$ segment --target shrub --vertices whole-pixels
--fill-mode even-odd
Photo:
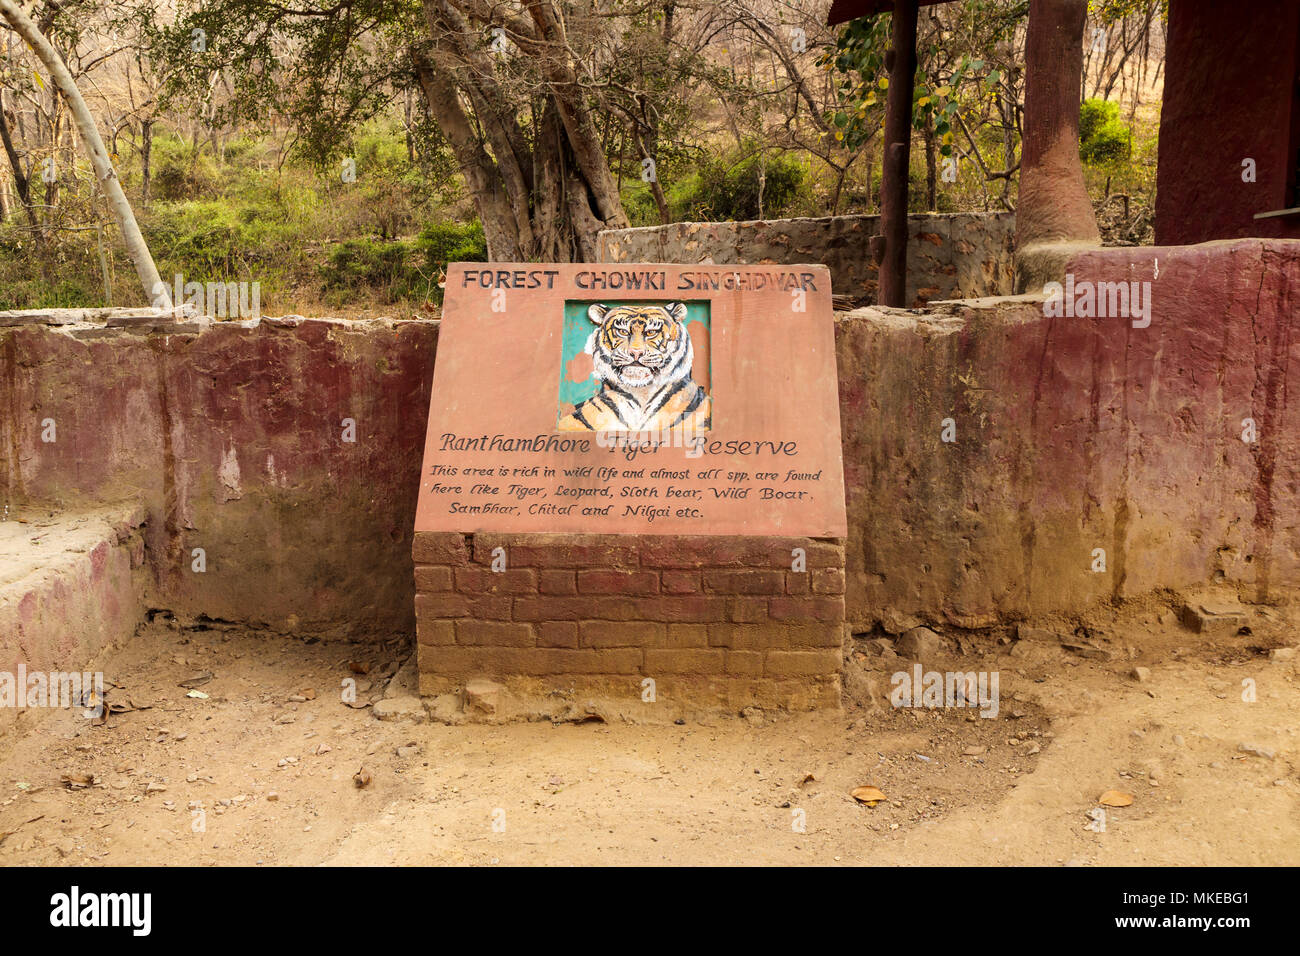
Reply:
[[[1119,104],[1100,99],[1088,99],[1083,102],[1080,112],[1080,157],[1085,163],[1100,164],[1112,164],[1123,160],[1128,156],[1131,140],[1131,132],[1121,120]]]
[[[356,289],[362,287],[385,289],[391,293],[404,290],[407,283],[407,265],[408,247],[404,242],[388,242],[365,239],[351,239],[341,242],[329,250],[326,263],[322,267],[322,275],[326,289]]]
[[[746,150],[739,155],[707,160],[690,176],[671,190],[669,202],[675,220],[737,221],[781,217],[801,195],[805,187],[807,171],[803,164],[791,154]]]
[[[485,236],[481,222],[475,220],[468,223],[446,222],[431,222],[426,224],[415,241],[415,248],[421,255],[427,268],[435,274],[445,268],[449,262],[464,261],[480,262],[487,261],[487,252]]]

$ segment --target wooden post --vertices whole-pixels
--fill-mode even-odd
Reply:
[[[906,307],[906,280],[908,191],[913,92],[917,58],[915,49],[918,13],[918,0],[895,0],[892,18],[892,35],[889,56],[889,87],[887,96],[881,194],[881,212],[880,227],[883,241],[878,273],[878,305]]]

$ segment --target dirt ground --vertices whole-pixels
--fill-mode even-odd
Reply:
[[[888,702],[891,673],[910,668],[879,635],[858,636],[848,654],[845,709],[840,713],[672,716],[677,712],[633,700],[632,720],[449,724],[376,719],[373,707],[351,707],[340,699],[344,680],[357,680],[360,704],[398,690],[409,669],[386,682],[410,649],[296,640],[216,627],[183,630],[161,617],[102,662],[115,712],[97,726],[73,709],[26,715],[0,742],[0,863],[13,865],[604,864],[818,864],[1263,865],[1300,863],[1300,719],[1294,611],[1250,607],[1248,632],[1212,641],[1182,628],[1171,605],[1153,601],[1088,623],[1083,649],[1000,633],[947,635],[952,654],[926,667],[999,672],[999,716],[986,720],[969,708],[893,709]],[[1093,815],[1103,790],[1131,793],[1133,805],[1105,810],[1104,825]],[[889,800],[872,807],[849,795],[859,785],[877,786]]]

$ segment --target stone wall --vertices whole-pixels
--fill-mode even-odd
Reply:
[[[802,538],[625,536],[617,535],[468,535],[420,532],[414,546],[420,687],[423,694],[445,693],[472,676],[512,679],[516,690],[537,695],[578,684],[584,692],[637,698],[645,678],[654,680],[656,699],[696,704],[801,708],[838,705],[844,613],[843,542]],[[792,570],[794,549],[804,549],[804,570]],[[502,570],[492,571],[493,559],[505,562]]]
[[[0,676],[12,685],[0,689],[0,732],[10,727],[23,715],[37,719],[48,711],[23,708],[45,706],[46,702],[23,693],[36,685],[24,685],[17,677],[22,667],[28,675],[41,674],[45,693],[49,694],[52,673],[89,672],[100,653],[131,638],[144,617],[143,594],[147,585],[147,573],[143,571],[145,551],[141,528],[146,516],[142,509],[126,507],[69,515],[34,515],[20,522],[15,514],[0,524]],[[75,688],[90,689],[94,681],[79,681],[62,689],[55,681],[51,707],[64,703],[79,707],[81,701],[71,700]]]
[[[1300,396],[1288,383],[1300,360],[1300,242],[1243,240],[1197,246],[1099,250],[1079,255],[1068,266],[1077,281],[1151,281],[1151,325],[1136,329],[1128,318],[1047,317],[1040,301],[1022,298],[966,303],[919,314],[872,308],[836,317],[842,434],[848,506],[845,615],[857,629],[934,621],[974,626],[1073,612],[1095,603],[1219,581],[1236,585],[1247,600],[1276,601],[1300,582]],[[67,512],[124,500],[143,504],[148,559],[159,580],[152,606],[306,632],[377,637],[414,630],[411,533],[438,323],[265,320],[256,324],[220,323],[200,334],[107,327],[101,320],[0,327],[0,494],[15,516],[38,507]],[[58,421],[58,442],[40,441],[45,418]],[[190,570],[195,547],[206,550],[207,572]],[[356,443],[340,439],[345,417],[356,420]],[[1106,550],[1106,572],[1091,572],[1092,551]],[[1255,420],[1259,441],[1241,441],[1245,418]],[[945,418],[954,419],[956,442],[940,441]]]
[[[203,615],[286,631],[383,637],[413,630],[410,547],[438,324],[427,321],[346,322],[295,318],[177,326],[150,313],[110,310],[101,312],[0,314],[0,496],[18,518],[37,510],[71,512],[105,503],[132,502],[143,507],[149,559],[157,583],[149,601],[185,619]],[[42,441],[45,420],[55,422],[55,442]],[[202,571],[195,571],[196,549],[202,549]]]
[[[878,233],[879,216],[842,216],[818,218],[710,223],[675,223],[670,225],[606,231],[600,234],[599,251],[601,261],[614,263],[667,262],[734,264],[781,264],[824,263],[831,272],[833,293],[860,305],[876,302],[877,267],[870,250],[871,238]],[[909,216],[907,298],[917,308],[935,300],[1011,294],[1014,283],[1013,245],[1015,225],[1014,214],[934,214]]]
[[[1291,374],[1300,375],[1300,242],[1245,240],[1196,246],[1098,250],[1076,256],[1067,267],[1077,283],[1150,281],[1151,324],[1139,329],[1129,317],[1046,317],[1042,301],[1026,298],[967,303],[921,315],[871,308],[841,316],[836,327],[848,517],[847,617],[859,629],[881,622],[892,631],[928,620],[972,627],[1077,611],[1097,602],[1129,599],[1160,589],[1194,589],[1215,580],[1237,586],[1244,600],[1274,602],[1300,582],[1300,390],[1287,387]],[[1246,418],[1256,422],[1259,441],[1242,442]],[[956,441],[942,442],[943,421],[952,418]],[[1105,551],[1105,572],[1092,571],[1095,549]]]

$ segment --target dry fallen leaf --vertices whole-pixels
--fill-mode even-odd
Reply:
[[[874,807],[887,799],[886,795],[880,790],[873,786],[860,786],[851,791],[851,796],[860,802],[865,803],[870,807]]]
[[[212,680],[215,675],[209,671],[204,671],[178,683],[182,688],[194,689],[204,685]]]
[[[1110,807],[1124,807],[1132,805],[1135,797],[1131,794],[1112,789],[1102,793],[1098,801],[1100,805]]]
[[[306,700],[315,700],[318,694],[314,688],[304,688],[297,691],[297,695],[301,696]]]

